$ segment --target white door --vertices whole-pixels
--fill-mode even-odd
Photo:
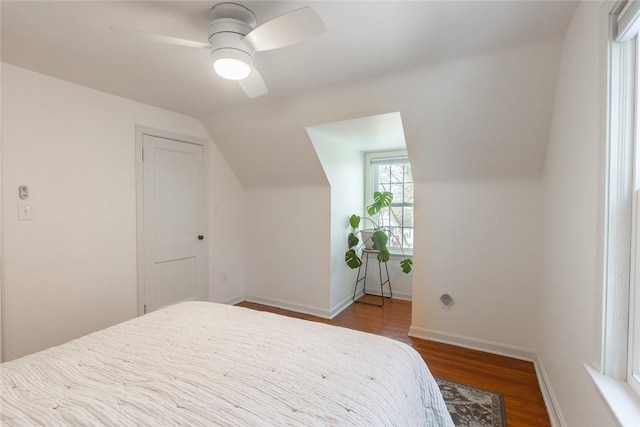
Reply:
[[[152,136],[144,134],[142,138],[143,191],[143,251],[144,257],[142,277],[144,286],[143,297],[143,312],[149,312],[176,303],[189,300],[208,300],[207,267],[207,245],[205,233],[205,204],[206,198],[204,180],[204,147],[200,145]]]

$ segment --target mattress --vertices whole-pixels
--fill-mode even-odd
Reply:
[[[281,425],[302,426],[352,425],[359,426],[453,426],[438,387],[420,355],[408,345],[380,336],[243,308],[204,302],[187,302],[163,309],[49,349],[0,365],[0,424],[5,425],[197,425],[252,426]]]

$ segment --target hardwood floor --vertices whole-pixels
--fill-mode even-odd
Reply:
[[[383,308],[361,304],[354,304],[331,320],[243,301],[239,306],[345,327],[385,336],[407,343],[420,353],[434,376],[450,380],[502,394],[505,408],[507,427],[545,427],[551,425],[532,363],[515,359],[430,341],[413,338],[407,336],[411,321],[411,302],[399,300],[386,300]]]

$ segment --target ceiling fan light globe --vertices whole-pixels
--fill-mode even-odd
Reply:
[[[211,55],[215,72],[220,76],[226,79],[235,80],[243,80],[251,73],[253,59],[251,55],[242,50],[230,48],[223,48],[213,51]]]
[[[231,80],[243,80],[251,73],[251,65],[241,60],[233,58],[222,58],[214,61],[214,71],[221,77]]]

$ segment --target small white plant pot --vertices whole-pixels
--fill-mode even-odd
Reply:
[[[373,241],[371,238],[375,231],[376,230],[361,230],[360,232],[361,238],[361,242],[365,244],[365,249],[369,249],[372,250],[373,248]]]

